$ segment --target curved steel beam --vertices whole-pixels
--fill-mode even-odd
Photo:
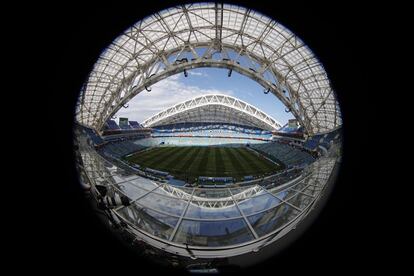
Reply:
[[[246,115],[248,119],[245,120],[246,124],[271,131],[274,130],[278,130],[282,125],[273,118],[257,108],[239,99],[230,96],[219,94],[210,94],[196,97],[177,104],[158,113],[145,120],[142,124],[146,127],[152,127],[160,124],[171,123],[171,120],[185,113],[191,112],[205,106],[222,106],[234,111],[238,111]],[[231,111],[230,116],[234,113]],[[226,116],[223,113],[222,116]],[[169,118],[170,122],[168,122]]]
[[[233,70],[257,82],[266,89],[272,92],[281,102],[287,106],[291,107],[295,104],[282,92],[281,86],[278,86],[270,82],[258,73],[243,67],[235,62],[230,60],[226,61],[220,60],[202,59],[192,61],[178,64],[156,74],[149,79],[147,79],[138,86],[137,86],[122,98],[119,101],[112,110],[112,112],[103,117],[103,119],[98,127],[100,129],[109,117],[117,112],[121,108],[123,104],[129,101],[141,92],[147,87],[152,85],[164,79],[187,70],[204,67],[224,68]],[[304,115],[299,113],[301,111],[296,109],[291,109],[294,115],[305,128],[309,127],[309,122],[305,120]]]

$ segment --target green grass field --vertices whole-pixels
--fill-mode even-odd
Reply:
[[[189,147],[160,147],[140,152],[125,158],[129,162],[137,164],[142,167],[155,169],[168,172],[176,178],[191,182],[194,182],[195,178],[199,176],[225,177],[229,176],[234,177],[239,181],[245,176],[249,175],[258,176],[271,174],[277,172],[281,167],[269,161],[262,156],[245,148],[213,147],[187,146]]]

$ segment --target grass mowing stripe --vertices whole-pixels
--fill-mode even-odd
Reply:
[[[232,171],[234,171],[232,162],[231,161],[229,156],[226,151],[224,147],[221,147],[220,150],[221,155],[223,162],[223,166],[224,172],[225,172],[227,176],[232,176]]]
[[[246,160],[246,159],[242,153],[241,149],[235,147],[233,153],[235,157],[236,155],[236,159],[238,159],[245,171],[245,173],[250,174],[255,173],[254,169],[250,164],[248,160]]]
[[[188,172],[192,174],[194,177],[203,174],[203,171],[199,169],[201,168],[204,163],[205,158],[204,157],[205,151],[208,149],[205,147],[198,147],[199,149],[198,153],[196,155],[194,160],[192,164],[191,163],[188,169]]]
[[[242,173],[243,172],[243,168],[241,167],[234,167],[238,165],[237,164],[233,164],[232,159],[228,153],[225,147],[220,147],[219,151],[222,159],[224,174],[226,176],[234,176]]]
[[[216,169],[215,162],[216,164],[215,148],[213,147],[208,147],[208,160],[206,163],[206,167],[205,171],[207,175],[208,176],[216,176]]]
[[[162,147],[154,148],[141,154],[137,154],[132,161],[146,167],[170,172],[179,179],[192,181],[196,176],[210,176],[214,177],[221,176],[228,176],[235,177],[240,181],[244,175],[259,175],[269,172],[274,172],[278,170],[277,166],[273,166],[269,161],[244,148],[216,147],[190,146],[184,147]],[[127,158],[130,160],[133,158]]]
[[[159,156],[171,151],[174,150],[174,147],[169,147],[171,148],[155,148],[146,152],[142,153],[143,154],[138,154],[135,156],[134,157],[133,161],[139,163],[146,163],[150,160],[152,160],[155,156]]]
[[[259,159],[263,165],[269,169],[270,170],[275,170],[279,168],[280,166],[277,165],[270,161],[265,158],[266,157],[261,156],[261,158],[259,158]]]
[[[257,152],[252,150],[246,149],[251,155],[256,157],[257,163],[261,165],[260,166],[265,168],[270,171],[275,170],[276,166],[276,165],[268,160],[261,154]]]
[[[168,162],[178,154],[179,156],[183,150],[183,148],[181,147],[176,147],[175,150],[171,151],[170,150],[167,154],[163,154],[161,157],[163,157],[154,165],[157,167],[163,166],[164,164]]]
[[[158,165],[163,168],[162,169],[167,171],[169,172],[177,178],[180,179],[187,181],[187,180],[192,179],[191,176],[191,172],[187,172],[187,170],[183,169],[184,164],[188,162],[188,160],[194,157],[195,153],[195,152],[199,150],[199,148],[195,147],[181,147],[179,152],[174,156],[171,158],[176,160],[177,156],[181,156],[179,157],[183,159],[179,161],[181,162],[176,162],[169,167],[168,163],[169,159],[165,160],[168,162],[164,162],[163,163]]]
[[[182,158],[175,163],[171,165],[171,167],[177,170],[181,170],[181,167],[192,157],[194,153],[197,149],[196,147],[187,147],[187,146],[181,150],[183,150],[184,151],[180,153],[180,155]],[[191,149],[189,150],[191,151],[187,151],[186,147],[187,148]],[[182,154],[185,153],[184,155]]]
[[[178,161],[182,160],[187,154],[188,153],[192,151],[194,149],[191,147],[181,147],[179,150],[171,154],[172,155],[168,157],[170,158],[165,159],[157,164],[157,168],[158,167],[169,170],[170,171],[176,171],[175,169],[175,165],[176,165]]]
[[[246,157],[250,159],[252,163],[252,166],[256,166],[261,172],[265,173],[270,172],[275,169],[273,166],[270,166],[270,162],[262,158],[262,156],[257,156],[256,153],[254,153],[246,149],[245,150]]]
[[[165,162],[162,162],[164,163],[159,165],[161,165],[165,164],[166,167],[175,172],[180,172],[181,170],[179,168],[185,160],[186,160],[192,155],[195,150],[195,148],[191,147],[184,147],[186,148],[182,148],[180,152],[177,153]]]
[[[262,156],[257,156],[257,155],[251,152],[246,149],[245,152],[246,156],[250,159],[253,165],[253,167],[257,167],[259,172],[265,173],[271,171],[271,169],[266,165],[268,164],[262,161],[264,160],[260,157]]]
[[[204,172],[206,167],[206,165],[208,161],[209,155],[209,151],[207,147],[204,147],[203,149],[202,156],[200,162],[198,166],[198,170],[196,171],[200,172]]]
[[[220,174],[225,175],[225,166],[221,150],[223,148],[219,147],[214,149],[216,150],[216,158],[215,169],[217,174]]]
[[[160,160],[166,156],[167,156],[178,149],[176,148],[159,148],[157,151],[153,152],[146,156],[142,156],[144,157],[139,161],[143,164],[149,166],[147,165],[151,165],[156,161]]]
[[[128,161],[135,162],[141,158],[143,157],[141,156],[145,156],[147,155],[152,153],[150,152],[153,152],[157,150],[156,148],[151,148],[153,149],[150,149],[142,153],[138,152],[139,153],[134,153],[134,154],[126,158]]]
[[[246,149],[238,148],[237,147],[237,151],[241,154],[240,155],[251,168],[254,171],[259,172],[263,172],[263,168],[256,164],[256,162],[255,158],[252,158],[252,156],[249,152],[245,152],[247,151]]]
[[[152,156],[152,158],[148,159],[147,160],[143,162],[146,166],[151,168],[162,160],[168,159],[168,157],[173,155],[177,152],[181,150],[180,149],[179,147],[174,147],[176,148],[171,148],[165,149],[157,154],[159,155]]]
[[[189,170],[191,166],[197,157],[201,150],[201,147],[194,147],[195,151],[190,155],[189,156],[186,161],[182,163],[182,165],[178,168],[181,170],[185,171]]]
[[[246,167],[242,164],[241,160],[236,156],[238,155],[236,151],[232,148],[225,148],[225,150],[227,154],[228,155],[232,166],[231,169],[233,171],[238,171],[240,175],[241,174],[245,174],[247,172]]]

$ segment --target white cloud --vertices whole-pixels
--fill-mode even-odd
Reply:
[[[186,85],[180,81],[180,75],[177,74],[161,81],[151,87],[151,92],[143,91],[128,102],[129,108],[121,108],[116,115],[118,117],[126,117],[130,120],[134,120],[141,122],[153,115],[165,109],[178,103],[201,95],[217,93],[228,95],[232,95],[235,93],[230,90],[205,89],[195,86]]]
[[[201,76],[206,77],[209,76],[205,73],[193,71],[188,71],[188,74],[194,76]]]

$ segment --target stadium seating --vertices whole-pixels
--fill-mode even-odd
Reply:
[[[75,127],[75,132],[77,135],[78,136],[86,136],[94,146],[99,146],[105,143],[104,139],[99,135],[92,129],[88,128],[78,124],[76,124]]]
[[[123,130],[128,130],[133,128],[128,124],[129,125],[124,125],[120,128]]]
[[[305,148],[312,151],[312,150],[316,150],[318,146],[319,142],[319,139],[308,139],[304,144],[304,148]]]
[[[105,142],[104,141],[98,134],[96,134],[94,130],[84,127],[83,128],[87,135],[92,141],[94,144],[95,145],[99,145]]]
[[[259,185],[264,187],[268,189],[279,186],[280,184],[285,183],[294,179],[300,176],[304,170],[302,169],[304,168],[296,167],[294,168],[289,168],[272,175],[264,177],[258,178],[254,178],[251,176],[245,176],[243,182],[234,183],[236,184],[236,185],[241,187],[244,186]]]
[[[289,169],[269,177],[258,183],[261,186],[265,187],[266,189],[270,189],[278,186],[282,183],[286,183],[298,177],[302,174],[303,170],[303,169],[299,168],[295,168],[293,169]]]
[[[233,177],[215,177],[199,176],[198,179],[199,183],[207,184],[207,183],[211,184],[212,183],[226,183],[231,182],[233,181]]]
[[[129,121],[130,126],[134,129],[138,129],[143,127],[136,121]]]
[[[180,132],[193,133],[195,132],[206,133],[212,132],[217,133],[223,133],[227,132],[236,133],[242,133],[256,135],[271,135],[270,131],[263,130],[256,128],[234,124],[228,124],[206,123],[177,123],[177,124],[158,126],[154,128],[154,132],[159,133],[176,133]]]
[[[225,146],[235,146],[239,147],[248,144],[253,144],[264,143],[268,142],[264,140],[255,140],[231,137],[227,138],[220,138],[200,137],[191,137],[157,137],[141,139],[134,142],[145,147],[162,146]]]
[[[212,131],[206,132],[202,131],[198,131],[196,132],[189,132],[167,133],[155,133],[154,132],[153,137],[196,137],[215,138],[222,138],[227,139],[225,138],[246,139],[250,139],[269,140],[271,139],[271,135],[266,136],[262,135],[255,135],[242,133],[230,132],[218,132]]]
[[[311,163],[314,161],[314,158],[308,153],[289,145],[276,142],[271,142],[273,143],[254,144],[250,146],[252,148],[256,150],[265,155],[269,155],[274,157],[288,166],[298,166]]]
[[[128,140],[123,140],[125,141],[117,141],[109,142],[100,150],[103,154],[110,155],[110,156],[118,158],[126,155],[143,149],[147,147],[140,145]]]
[[[118,134],[116,134],[106,135],[102,137],[105,141],[110,141],[127,140],[135,140],[150,137],[150,132],[137,132],[131,131],[133,132],[122,132]]]
[[[120,128],[117,123],[113,120],[108,120],[105,124],[105,129],[112,130],[119,130]]]
[[[316,135],[308,139],[304,144],[304,148],[313,151],[317,150],[318,147],[321,146],[327,149],[329,149],[331,145],[332,142],[336,142],[340,140],[341,138],[340,128],[329,133]]]

